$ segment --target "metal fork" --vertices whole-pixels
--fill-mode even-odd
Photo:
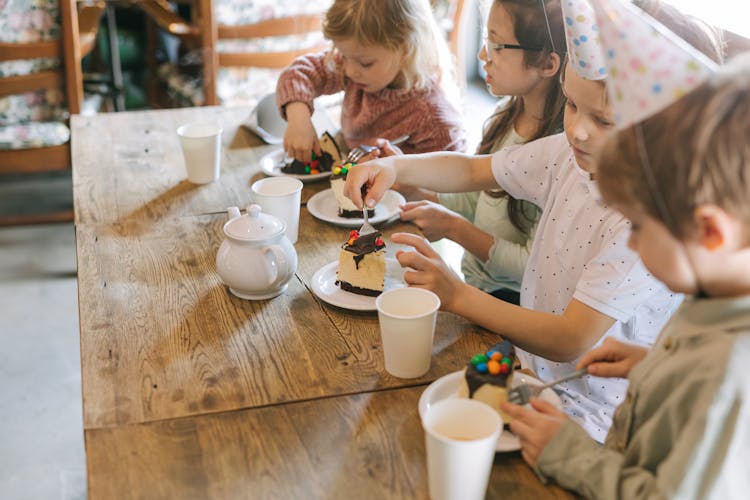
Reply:
[[[378,147],[374,146],[362,145],[362,144],[351,149],[347,155],[345,162],[356,163],[362,158],[370,153]],[[409,139],[410,135],[403,135],[392,141],[389,141],[391,145],[397,145]]]
[[[359,232],[360,236],[376,232],[376,230],[369,222],[369,218],[368,213],[369,209],[365,203],[367,188],[364,184],[361,189],[362,197],[363,219],[363,225],[360,227]]]
[[[581,377],[587,373],[587,368],[583,368],[570,374],[546,384],[542,385],[537,385],[523,384],[511,389],[508,393],[508,401],[518,405],[524,405],[528,403],[531,397],[536,397],[545,389],[569,380]]]

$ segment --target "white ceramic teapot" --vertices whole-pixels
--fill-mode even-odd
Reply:
[[[293,246],[285,234],[285,224],[274,216],[262,213],[260,205],[254,204],[248,207],[246,215],[242,215],[237,207],[228,208],[229,219],[223,227],[226,238],[219,248],[216,259],[217,270],[223,282],[228,286],[231,293],[243,299],[258,300],[273,298],[286,290],[288,282],[297,270],[297,254]]]

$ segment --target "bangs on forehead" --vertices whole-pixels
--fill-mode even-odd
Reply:
[[[562,90],[566,97],[570,97],[569,88],[569,83],[567,83],[566,72],[569,70],[574,76],[574,77],[583,82],[595,83],[601,90],[599,98],[595,100],[591,99],[591,96],[587,94],[585,97],[585,104],[589,107],[598,111],[605,115],[610,115],[611,112],[606,84],[606,79],[600,80],[589,80],[585,79],[576,73],[574,69],[569,66],[567,58],[564,62],[564,67],[560,73],[560,78],[562,85]]]
[[[408,17],[408,13],[399,11],[399,9],[382,7],[376,16],[368,10],[368,2],[336,2],[328,12],[323,24],[324,36],[333,41],[351,38],[361,45],[366,46],[381,46],[393,50],[398,48],[405,43],[414,26],[406,21],[398,16]]]

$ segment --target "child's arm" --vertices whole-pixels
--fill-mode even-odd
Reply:
[[[731,492],[744,491],[737,486],[747,484],[747,468],[750,437],[747,428],[749,376],[746,368],[750,347],[747,335],[732,344],[730,358],[726,359],[726,341],[711,345],[703,339],[692,348],[687,347],[653,361],[647,374],[638,383],[638,395],[626,400],[617,411],[605,445],[598,445],[579,425],[571,421],[556,425],[546,417],[554,417],[540,401],[532,399],[533,410],[501,402],[501,409],[512,417],[511,429],[520,437],[523,458],[543,477],[553,479],[562,486],[591,499],[640,498],[694,498],[731,496]],[[717,331],[708,335],[720,335]]]
[[[489,251],[494,243],[494,239],[492,235],[482,230],[460,215],[439,204],[428,201],[408,202],[402,206],[401,220],[411,222],[418,226],[429,241],[435,241],[443,238],[447,238],[459,244],[479,259],[485,262],[489,257]]]
[[[391,188],[399,192],[409,201],[413,201],[426,200],[435,202],[439,201],[436,193],[419,187],[402,184],[394,184]],[[376,139],[376,145],[379,149],[379,157],[387,157],[397,155],[404,155],[403,151],[397,146],[392,145],[387,139],[381,138]]]
[[[277,83],[276,94],[277,105],[281,114],[287,121],[288,125],[284,135],[284,149],[291,156],[301,161],[311,161],[312,152],[321,153],[316,132],[311,120],[314,109],[313,101],[315,97],[326,94],[332,94],[343,89],[341,75],[329,64],[329,55],[325,53],[316,53],[299,57],[282,72]]]
[[[447,266],[424,238],[410,233],[396,233],[390,238],[394,243],[413,246],[417,252],[397,252],[397,258],[402,266],[412,268],[404,273],[404,279],[409,285],[430,289],[440,297],[442,309],[462,316],[488,329],[498,333],[522,349],[554,361],[568,362],[577,358],[593,346],[616,320],[574,299],[568,305],[564,313],[560,315],[531,310],[507,303],[464,283]]]
[[[283,145],[284,149],[289,156],[300,161],[308,162],[312,160],[312,153],[318,155],[322,154],[316,131],[311,119],[311,113],[307,105],[302,102],[291,102],[286,105],[286,112],[288,124],[284,134]]]
[[[625,343],[616,340],[612,338],[606,338],[600,346],[586,353],[580,360],[577,366],[577,369],[588,367],[589,374],[601,377],[619,377],[623,378],[627,377],[633,367],[642,360],[643,360],[648,353],[649,349],[638,345]]]
[[[475,156],[450,152],[440,152],[415,155],[393,156],[373,160],[350,170],[346,180],[345,193],[356,206],[362,206],[362,198],[360,189],[364,185],[368,185],[367,206],[372,208],[395,182],[416,186],[439,192],[462,192],[496,188],[498,184],[493,175],[491,167],[491,155]]]
[[[521,441],[522,446],[521,453],[523,458],[531,467],[535,468],[539,457],[546,446],[563,425],[570,420],[568,416],[549,402],[536,398],[531,398],[530,405],[534,409],[530,409],[504,401],[500,403],[500,409],[511,418],[510,429]]]
[[[640,498],[665,498],[664,493],[654,486],[654,475],[647,470],[635,467],[625,468],[624,452],[601,445],[595,441],[576,423],[571,420],[562,412],[549,403],[533,397],[530,402],[532,409],[505,402],[500,402],[500,409],[511,418],[510,429],[520,438],[522,458],[545,479],[551,478],[564,487],[591,499]]]

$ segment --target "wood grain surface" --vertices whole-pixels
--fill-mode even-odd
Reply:
[[[248,301],[232,296],[217,274],[215,262],[229,206],[245,207],[251,202],[249,184],[263,177],[258,159],[276,147],[265,146],[240,126],[250,110],[215,107],[109,114],[72,118],[72,138],[84,422],[89,498],[348,498],[426,498],[423,434],[417,414],[418,396],[431,381],[462,368],[472,355],[496,343],[499,337],[450,313],[439,312],[430,371],[418,379],[398,379],[385,372],[377,315],[374,311],[357,312],[332,306],[316,296],[311,281],[316,271],[335,260],[351,229],[316,220],[304,205],[311,196],[330,186],[327,181],[304,184],[300,215],[297,270],[286,291],[272,300]],[[224,127],[221,179],[198,187],[186,181],[176,127],[190,121],[216,121]],[[543,486],[516,453],[496,458],[488,495],[518,498],[565,497],[565,492]],[[390,258],[400,249],[389,238],[396,231],[419,232],[415,226],[394,220],[381,225]]]
[[[92,430],[87,433],[87,451],[89,459],[89,498],[210,499],[250,498],[358,499],[428,499],[424,435],[416,409],[422,386],[343,396],[248,410]],[[496,454],[487,494],[488,498],[539,499],[572,497],[557,487],[543,485],[517,452]]]
[[[98,223],[125,222],[131,220],[158,221],[166,218],[195,215],[222,210],[231,205],[246,206],[250,201],[248,181],[252,175],[260,171],[259,160],[279,146],[264,146],[250,133],[240,126],[250,113],[248,108],[200,108],[100,114],[93,116],[74,116],[71,121],[72,136],[71,145],[74,164],[73,181],[75,194],[74,203],[77,223]],[[176,130],[182,124],[197,121],[220,123],[223,129],[222,144],[221,175],[218,181],[203,185],[194,185],[187,181],[182,153]]]
[[[471,354],[490,346],[497,337],[452,314],[439,313],[431,372],[416,380],[396,379],[385,372],[376,313],[359,313],[332,307],[316,299],[309,282],[314,271],[334,258],[348,230],[311,220],[303,220],[297,251],[300,259],[297,274],[283,295],[267,301],[245,301],[230,294],[215,271],[215,256],[223,237],[224,215],[209,215],[162,221],[159,232],[147,224],[135,222],[105,225],[77,225],[84,422],[86,429],[236,409],[427,382],[461,368]]]

